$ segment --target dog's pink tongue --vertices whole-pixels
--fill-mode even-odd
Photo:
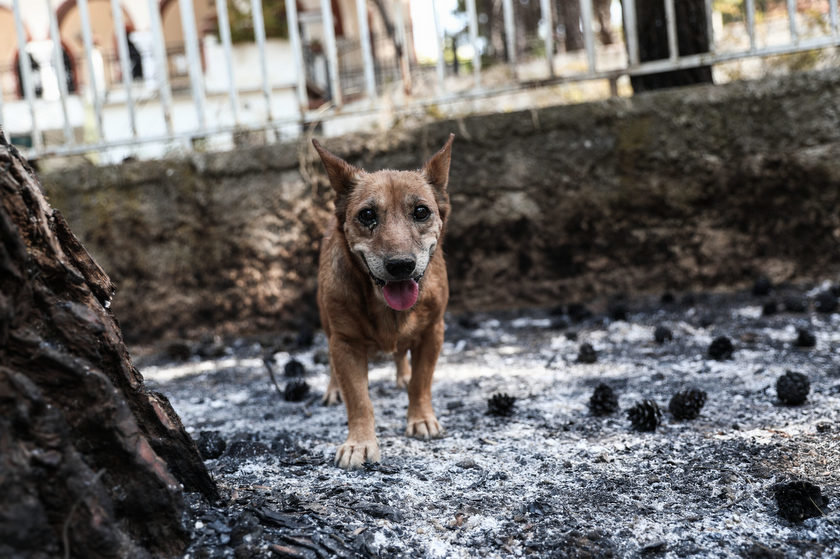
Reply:
[[[412,279],[400,281],[389,281],[383,288],[383,295],[388,306],[397,311],[403,311],[413,307],[418,298],[419,288],[417,283]]]

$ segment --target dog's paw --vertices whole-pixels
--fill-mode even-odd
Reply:
[[[433,414],[430,416],[413,419],[409,418],[405,435],[423,439],[428,439],[442,436],[443,430],[440,424]]]
[[[372,463],[380,462],[380,452],[377,440],[357,441],[348,440],[337,449],[334,464],[344,469],[356,469],[361,467],[366,461]]]

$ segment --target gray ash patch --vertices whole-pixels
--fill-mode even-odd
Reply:
[[[466,320],[450,319],[433,391],[434,405],[446,432],[443,438],[426,442],[404,437],[407,395],[394,386],[394,366],[388,358],[370,364],[370,386],[383,462],[349,473],[332,466],[334,451],[346,436],[344,408],[320,406],[329,371],[321,358],[326,342],[320,333],[308,349],[274,354],[277,369],[293,357],[303,363],[312,392],[304,402],[286,402],[268,379],[259,348],[213,360],[159,364],[142,369],[150,385],[166,394],[195,438],[207,431],[224,441],[224,452],[206,463],[225,494],[222,502],[210,505],[190,495],[191,557],[642,557],[742,557],[777,552],[784,556],[840,557],[840,315],[820,312],[763,314],[761,302],[749,293],[698,296],[665,305],[653,300],[629,300],[626,320],[611,320],[609,315],[566,316],[548,312],[473,314]],[[655,433],[633,431],[624,414],[635,402],[650,398],[666,409],[671,396],[688,385],[707,392],[707,400],[696,420],[679,422],[666,413]],[[823,516],[792,523],[779,515],[773,488],[790,479],[804,479],[820,487],[828,502]],[[802,371],[810,380],[811,392],[802,407],[780,405],[774,383],[787,370]],[[589,399],[601,381],[614,388],[621,412],[601,417],[589,413]],[[488,399],[498,392],[517,398],[512,415],[501,417],[487,414]],[[731,360],[717,361],[706,355],[710,342],[723,334],[737,346]],[[599,356],[596,364],[577,363],[579,344],[590,343]],[[816,346],[803,351],[795,342],[802,327],[815,334]],[[655,343],[654,329],[667,323],[674,336],[667,344]],[[822,287],[808,292],[787,291],[807,302],[826,289]],[[574,340],[558,324],[573,324]]]

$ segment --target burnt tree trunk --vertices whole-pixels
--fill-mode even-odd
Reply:
[[[669,54],[664,0],[636,0],[636,15],[640,62],[646,62],[668,58]],[[704,0],[680,0],[674,4],[678,47],[679,55],[684,56],[709,52],[708,25]],[[634,92],[713,82],[711,66],[706,65],[691,68],[630,77]]]
[[[130,361],[118,323],[108,309],[115,287],[69,229],[62,215],[48,205],[31,168],[0,131],[0,557],[82,557],[87,558],[172,556],[182,553],[190,537],[184,523],[183,490],[199,492],[212,501],[219,495],[194,445],[165,396],[146,390],[142,377]]]

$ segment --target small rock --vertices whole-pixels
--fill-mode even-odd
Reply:
[[[582,343],[579,348],[579,352],[577,358],[577,362],[582,363],[589,364],[597,362],[597,354],[591,344],[587,343]]]
[[[806,480],[799,480],[774,486],[774,495],[779,508],[779,515],[791,522],[798,523],[808,518],[823,516],[823,510],[828,503],[828,499],[822,495],[820,487]]]
[[[769,301],[765,302],[762,308],[762,316],[770,316],[774,315],[778,313],[778,304],[774,299]]]
[[[664,292],[660,298],[660,302],[665,305],[669,305],[674,303],[675,301],[675,297],[673,293],[669,292]]]
[[[807,399],[810,388],[810,384],[807,377],[801,373],[791,371],[788,371],[777,379],[776,386],[777,395],[784,404],[795,406],[804,403]]]
[[[734,347],[730,339],[725,336],[719,336],[712,341],[707,352],[710,357],[716,360],[724,360],[731,359],[734,351]]]
[[[170,359],[178,361],[186,361],[192,356],[193,352],[191,346],[186,341],[176,340],[167,344],[164,350],[165,353]]]
[[[627,321],[628,312],[627,308],[625,304],[621,302],[614,302],[609,306],[608,313],[610,317],[613,321]]]

